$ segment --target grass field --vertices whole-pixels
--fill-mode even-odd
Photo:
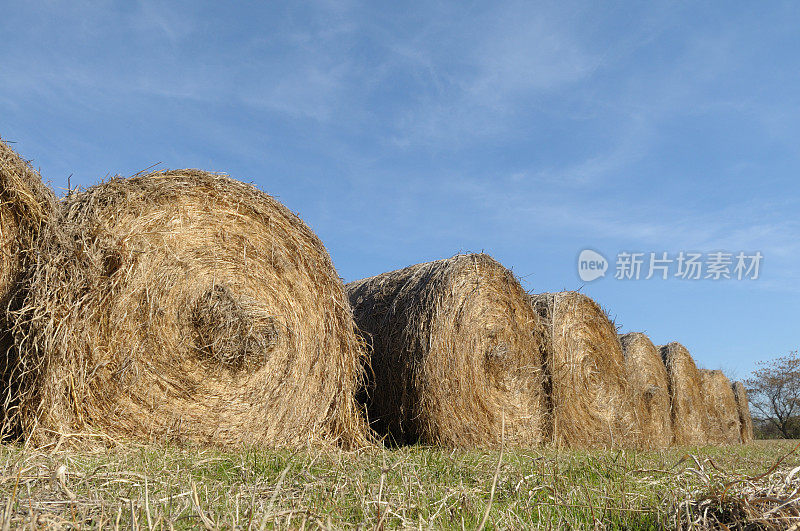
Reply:
[[[331,450],[222,452],[178,447],[124,445],[98,450],[51,449],[36,451],[12,445],[0,447],[2,467],[2,529],[26,527],[94,527],[131,529],[210,528],[478,528],[485,519],[485,528],[588,528],[651,529],[680,526],[702,517],[703,510],[684,503],[711,494],[716,501],[728,481],[764,473],[795,445],[791,442],[761,442],[746,446],[672,449],[658,452],[630,451],[557,451],[550,449],[499,452],[455,451],[417,447],[349,452]],[[774,476],[732,485],[723,494],[724,502],[709,506],[724,518],[742,491],[757,496],[757,484],[777,481]],[[781,486],[786,472],[800,464],[800,455],[792,454],[778,465]]]

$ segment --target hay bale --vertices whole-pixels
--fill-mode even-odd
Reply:
[[[31,252],[42,228],[56,208],[56,200],[54,194],[42,181],[40,175],[7,144],[0,138],[0,306],[5,310],[11,300],[26,269],[26,262],[30,260]]]
[[[54,194],[42,181],[41,176],[0,138],[0,378],[2,382],[2,399],[0,403],[0,435],[5,436],[16,430],[7,421],[7,414],[15,409],[15,397],[18,393],[12,385],[12,374],[16,361],[16,353],[13,349],[10,314],[18,305],[21,284],[37,258],[32,251],[37,243],[40,233],[57,208]]]
[[[670,393],[672,406],[672,420],[675,445],[694,445],[705,444],[708,440],[709,425],[700,372],[689,352],[684,346],[676,342],[672,342],[659,348],[660,353],[666,367],[669,378]]]
[[[742,443],[746,444],[753,441],[754,437],[753,432],[753,424],[746,390],[742,382],[736,381],[732,386],[737,408],[740,424],[740,433]]]
[[[624,357],[615,326],[598,304],[588,297],[576,292],[536,294],[530,298],[534,308],[546,324],[545,345],[545,364],[548,381],[551,417],[550,427],[554,445],[581,448],[611,446],[633,446],[638,442],[633,405],[630,399]]]
[[[719,370],[700,369],[701,378],[706,404],[709,424],[708,439],[711,444],[737,444],[741,442],[741,434],[739,416],[735,398],[731,384],[727,377]]]
[[[54,194],[43,182],[39,174],[6,143],[0,138],[0,301],[7,301],[14,290],[19,277],[23,261],[33,247],[41,228],[55,210],[56,200]]]
[[[644,333],[629,333],[620,336],[627,372],[628,381],[633,398],[637,422],[640,432],[644,435],[641,439],[642,446],[658,448],[668,447],[673,439],[668,375],[658,350]]]
[[[343,286],[322,243],[298,217],[271,197],[247,185],[221,175],[192,170],[176,170],[112,180],[65,198],[58,221],[64,231],[52,234],[41,244],[42,263],[35,273],[23,314],[15,329],[22,356],[22,425],[36,442],[62,433],[93,432],[123,438],[187,441],[216,445],[300,446],[319,440],[338,440],[346,444],[363,444],[366,430],[353,396],[359,384],[363,346],[357,337]]]
[[[526,294],[510,271],[485,254],[469,254],[412,266],[348,284],[347,289],[358,327],[372,344],[371,369],[367,371],[367,387],[361,398],[367,405],[370,420],[377,433],[396,443],[418,442],[458,447],[497,446],[505,436],[505,443],[523,447],[542,442],[543,414],[539,320],[528,303]]]

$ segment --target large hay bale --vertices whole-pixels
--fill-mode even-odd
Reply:
[[[22,353],[22,425],[35,441],[71,432],[98,432],[112,437],[188,441],[217,445],[298,446],[325,439],[356,445],[365,441],[366,427],[353,397],[359,384],[363,346],[357,336],[342,284],[322,243],[300,219],[271,197],[248,185],[220,175],[193,170],[176,170],[112,180],[66,198],[58,221],[63,230],[41,243],[42,261],[33,278],[24,313],[14,330]]]
[[[694,445],[705,444],[708,440],[709,425],[700,372],[688,350],[678,342],[672,342],[667,345],[660,346],[659,350],[669,376],[669,382],[672,407],[672,420],[675,445]]]
[[[7,144],[0,138],[0,306],[5,311],[16,290],[25,269],[25,264],[28,260],[42,228],[56,208],[56,199],[52,192],[42,181],[40,175]]]
[[[742,382],[738,381],[732,384],[732,388],[736,402],[737,410],[740,423],[740,432],[742,443],[746,444],[753,441],[754,437],[753,432],[753,424],[746,390]]]
[[[372,344],[371,369],[367,371],[368,386],[362,398],[367,404],[370,421],[377,432],[396,443],[419,442],[459,447],[496,446],[505,438],[505,443],[518,446],[534,445],[542,441],[543,414],[539,320],[528,303],[526,294],[510,271],[485,254],[470,254],[413,266],[347,284],[347,289],[358,326]]]
[[[615,326],[597,303],[588,297],[576,292],[536,294],[530,298],[534,308],[546,323],[545,346],[545,364],[548,381],[551,417],[550,428],[554,445],[581,448],[611,446],[632,446],[638,444],[638,435],[634,417],[634,407],[630,399],[624,357]]]
[[[41,176],[0,138],[0,378],[2,382],[0,406],[0,435],[7,435],[16,430],[8,423],[6,413],[15,410],[15,398],[18,394],[11,381],[11,373],[16,362],[16,352],[13,348],[10,313],[16,309],[20,296],[20,287],[36,259],[36,255],[32,252],[38,241],[40,232],[57,209],[55,195],[42,181]]]
[[[700,369],[702,386],[705,399],[708,418],[708,442],[712,444],[736,444],[741,442],[740,424],[736,401],[730,381],[720,370],[714,370]]]
[[[633,398],[637,423],[642,434],[641,442],[642,446],[658,448],[668,447],[673,439],[668,375],[658,350],[644,333],[629,333],[619,336],[623,350],[627,372],[628,381]]]

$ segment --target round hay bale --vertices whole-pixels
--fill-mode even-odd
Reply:
[[[357,324],[371,345],[371,370],[367,371],[367,387],[361,398],[366,403],[370,421],[377,433],[398,444],[418,442],[456,447],[487,447],[501,445],[530,446],[542,442],[543,414],[539,320],[528,303],[526,294],[511,272],[486,254],[470,254],[416,265],[350,283],[347,288]]]
[[[708,440],[709,423],[702,384],[701,375],[689,351],[682,345],[676,342],[672,342],[659,348],[660,353],[666,367],[669,378],[670,393],[672,406],[672,420],[675,445],[698,445],[705,444]]]
[[[746,390],[742,382],[738,381],[732,384],[732,388],[736,402],[738,416],[740,423],[740,433],[742,443],[746,444],[753,441],[754,437],[753,432],[753,424]]]
[[[16,291],[31,251],[34,247],[41,229],[56,209],[56,200],[54,194],[42,181],[40,175],[7,144],[0,138],[0,306],[5,310]]]
[[[705,399],[708,418],[708,441],[713,444],[736,444],[741,442],[740,422],[734,394],[729,379],[719,370],[700,369],[701,379]]]
[[[535,294],[531,299],[534,308],[546,324],[545,347],[545,365],[548,378],[552,439],[555,445],[580,448],[614,446],[632,446],[637,444],[638,438],[622,348],[614,325],[597,303],[588,297],[576,292]]]
[[[668,375],[658,350],[644,333],[629,333],[620,336],[627,372],[628,381],[633,398],[636,418],[640,433],[642,446],[658,448],[668,447],[673,439]]]
[[[40,232],[57,209],[54,193],[43,183],[39,174],[0,138],[0,377],[2,381],[2,400],[0,404],[0,435],[7,436],[16,430],[7,421],[8,414],[15,410],[17,391],[12,382],[12,374],[17,361],[10,329],[12,325],[10,315],[18,304],[20,288],[36,257],[32,252],[38,241]]]
[[[58,221],[64,230],[41,245],[42,263],[36,270],[21,319],[15,329],[23,363],[22,425],[36,442],[66,433],[99,433],[113,437],[183,441],[225,446],[301,446],[311,442],[336,440],[350,446],[366,442],[366,428],[354,398],[360,380],[363,345],[358,339],[343,286],[322,243],[302,221],[272,197],[225,176],[194,170],[175,170],[114,179],[65,198]]]

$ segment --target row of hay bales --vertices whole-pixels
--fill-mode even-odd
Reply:
[[[721,371],[699,370],[686,348],[675,342],[658,348],[641,332],[619,336],[615,326],[598,303],[577,292],[527,294],[510,271],[485,254],[472,254],[421,264],[347,284],[347,289],[359,330],[370,344],[371,368],[360,401],[365,404],[372,429],[395,444],[414,442],[451,446],[535,445],[543,443],[563,447],[660,447],[689,444],[733,444],[752,440],[752,424],[742,383],[731,384]]]
[[[382,439],[399,444],[416,442],[454,447],[531,446],[545,443],[575,447],[734,443],[753,437],[745,391],[739,383],[732,388],[720,371],[699,372],[686,349],[675,343],[657,349],[642,333],[618,337],[616,328],[595,301],[574,292],[528,295],[511,272],[485,254],[464,255],[409,267],[343,286],[322,243],[301,219],[265,193],[225,176],[193,170],[163,171],[108,181],[57,200],[32,167],[0,140],[0,329],[3,436],[47,444],[80,434],[102,440],[168,440],[227,446],[299,446],[328,442],[358,448]]]

